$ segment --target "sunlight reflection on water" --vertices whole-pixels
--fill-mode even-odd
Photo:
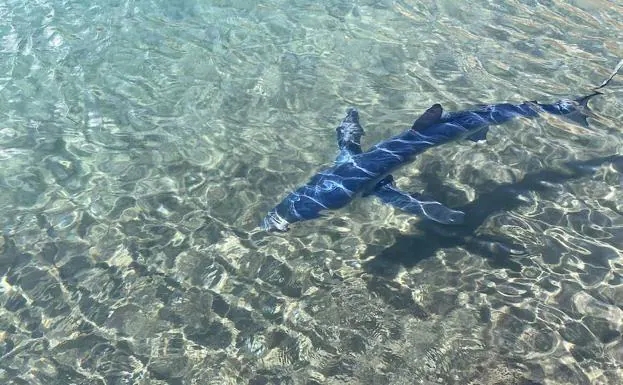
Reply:
[[[226,383],[331,384],[617,384],[622,382],[623,195],[621,188],[621,79],[590,104],[596,115],[587,130],[553,118],[515,122],[493,129],[486,144],[457,143],[430,151],[395,176],[404,190],[423,191],[468,213],[468,224],[458,230],[430,225],[371,200],[360,200],[336,214],[297,226],[287,235],[262,234],[256,228],[265,211],[336,156],[335,129],[348,105],[360,109],[367,147],[406,128],[435,101],[451,112],[481,103],[543,101],[581,95],[600,83],[623,55],[623,7],[606,1],[477,1],[467,6],[451,1],[269,1],[196,1],[30,2],[13,0],[1,6],[0,123],[0,227],[0,381],[18,384],[222,384]]]

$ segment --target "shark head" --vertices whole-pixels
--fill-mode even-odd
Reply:
[[[287,232],[289,230],[288,226],[289,222],[280,216],[275,210],[271,210],[263,219],[261,225],[261,229],[265,231]]]

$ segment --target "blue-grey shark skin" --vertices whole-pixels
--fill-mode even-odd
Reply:
[[[553,114],[586,126],[586,117],[589,113],[587,103],[592,97],[602,94],[597,90],[606,86],[622,66],[622,60],[614,72],[593,94],[573,100],[566,99],[550,104],[531,102],[516,104],[505,103],[482,106],[473,110],[454,112],[444,112],[440,104],[435,104],[416,120],[411,129],[375,145],[365,152],[361,150],[360,141],[364,131],[360,124],[357,110],[349,108],[345,117],[336,130],[340,152],[333,166],[320,171],[305,184],[289,194],[264,217],[261,226],[264,231],[287,231],[290,224],[320,217],[325,211],[341,209],[357,197],[375,195],[384,203],[390,204],[404,211],[445,224],[458,224],[462,222],[464,214],[446,207],[439,202],[403,192],[394,187],[391,172],[414,161],[417,155],[433,147],[462,139],[476,141],[485,140],[490,126],[502,124],[519,117],[534,118],[543,113]]]

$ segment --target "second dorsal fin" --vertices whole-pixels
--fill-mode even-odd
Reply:
[[[421,115],[414,123],[411,129],[415,131],[419,131],[436,123],[440,120],[443,112],[443,107],[439,104],[434,104]]]

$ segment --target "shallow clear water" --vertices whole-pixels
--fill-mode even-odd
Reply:
[[[545,102],[584,94],[604,80],[623,55],[623,8],[619,2],[601,0],[551,1],[423,1],[249,1],[16,1],[0,4],[0,210],[0,383],[26,384],[620,384],[623,380],[623,218],[622,153],[623,86],[620,77],[590,104],[595,113],[587,129],[553,118],[518,121],[492,129],[488,143],[461,142],[431,150],[395,176],[404,190],[422,191],[468,213],[467,224],[457,229],[430,225],[371,200],[361,200],[327,218],[296,225],[287,235],[263,234],[255,228],[266,211],[336,155],[335,128],[349,105],[360,109],[366,146],[401,131],[435,101],[452,111],[482,103],[534,100]]]

